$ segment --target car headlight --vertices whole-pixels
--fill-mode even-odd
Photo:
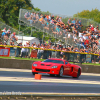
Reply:
[[[53,66],[50,68],[57,68],[59,66]]]
[[[38,66],[36,65],[38,64],[33,64],[34,67]]]

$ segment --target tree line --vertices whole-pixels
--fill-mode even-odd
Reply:
[[[92,11],[86,10],[81,11],[83,12],[79,12],[76,14],[72,16],[77,17],[83,18],[90,19],[99,23],[100,23],[100,11],[96,8],[94,9],[90,10]]]

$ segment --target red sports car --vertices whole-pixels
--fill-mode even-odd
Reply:
[[[61,76],[66,75],[71,76],[75,78],[78,78],[81,74],[81,67],[77,65],[73,64],[70,64],[68,61],[56,58],[49,58],[51,59],[47,59],[41,62],[41,61],[34,62],[32,65],[32,74],[34,75],[40,73],[46,73],[51,75],[52,76],[56,76],[54,75]]]

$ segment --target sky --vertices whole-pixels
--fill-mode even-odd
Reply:
[[[49,11],[51,13],[62,15],[70,16],[74,16],[73,15],[78,13],[79,12],[84,11],[82,10],[87,10],[92,11],[90,10],[97,8],[100,12],[100,0],[31,0],[31,4],[32,3],[34,7],[38,7],[38,8],[42,10],[40,11],[46,11],[44,12]]]

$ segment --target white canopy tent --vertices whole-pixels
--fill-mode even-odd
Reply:
[[[31,46],[33,42],[34,43],[39,44],[40,42],[38,38],[34,37],[23,36],[19,36],[17,35],[15,36],[19,38],[18,39],[17,43],[23,42],[22,43],[23,46],[24,44],[25,46],[26,42],[30,42],[30,44]]]

